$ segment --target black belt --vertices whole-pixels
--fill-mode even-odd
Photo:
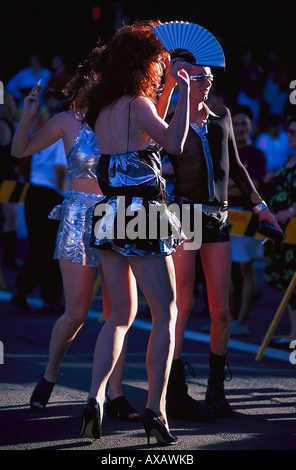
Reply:
[[[208,205],[200,204],[192,199],[184,196],[177,196],[177,195],[173,197],[173,202],[175,202],[179,204],[199,204],[202,208],[202,210],[209,211],[224,211],[228,210],[228,202],[227,204],[226,200],[224,204],[220,206],[214,205]]]

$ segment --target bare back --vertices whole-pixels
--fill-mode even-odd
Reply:
[[[100,148],[102,154],[119,153],[136,150],[143,150],[146,146],[149,140],[149,137],[137,120],[136,115],[136,109],[140,99],[139,97],[133,98],[129,96],[123,96],[115,103],[103,109],[100,113],[96,122],[95,128]]]

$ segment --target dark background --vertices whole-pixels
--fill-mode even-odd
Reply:
[[[225,52],[227,67],[225,72],[219,72],[223,84],[227,84],[228,92],[231,96],[235,96],[240,86],[237,79],[240,68],[242,53],[250,50],[256,63],[268,70],[270,51],[274,52],[281,57],[288,69],[289,82],[296,79],[295,29],[296,0],[242,1],[197,0],[193,1],[184,0],[164,2],[160,0],[124,1],[96,0],[70,1],[23,1],[7,0],[1,2],[0,13],[0,79],[4,84],[19,70],[28,66],[30,56],[34,53],[41,55],[43,67],[50,68],[53,55],[62,53],[66,56],[68,70],[72,72],[99,40],[104,44],[124,22],[128,24],[138,19],[153,19],[158,18],[162,21],[180,20],[195,22],[209,29],[219,40]],[[100,9],[99,19],[93,19],[93,9],[97,5]]]
[[[49,67],[52,54],[65,52],[68,58],[69,66],[73,67],[86,56],[89,50],[95,46],[99,37],[103,43],[110,38],[123,21],[129,23],[137,19],[158,18],[162,21],[180,20],[196,22],[210,30],[220,41],[225,50],[228,68],[232,66],[232,60],[238,61],[241,51],[250,50],[260,62],[264,62],[271,48],[288,60],[295,71],[295,58],[296,2],[292,0],[250,1],[224,1],[218,0],[204,1],[191,1],[185,0],[164,2],[160,0],[140,1],[80,0],[72,2],[66,1],[23,1],[7,0],[1,2],[0,12],[1,40],[0,46],[1,80],[5,82],[16,72],[27,65],[31,54],[37,52],[41,54],[45,66]],[[92,11],[94,6],[99,6],[101,11],[98,20],[92,19]]]

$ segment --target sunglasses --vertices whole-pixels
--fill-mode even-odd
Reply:
[[[189,77],[191,81],[204,81],[208,80],[212,82],[214,80],[214,76],[211,74],[202,74],[198,75],[193,75]]]
[[[296,134],[296,130],[290,129],[288,129],[287,132],[287,134],[295,135]]]

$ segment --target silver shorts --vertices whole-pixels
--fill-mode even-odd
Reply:
[[[57,233],[56,246],[54,254],[54,259],[64,259],[74,263],[92,267],[97,267],[100,262],[100,257],[99,250],[90,246],[90,240],[92,229],[92,207],[103,198],[103,196],[74,190],[68,190],[62,204],[55,206],[49,215],[49,219],[60,220],[59,228]]]

